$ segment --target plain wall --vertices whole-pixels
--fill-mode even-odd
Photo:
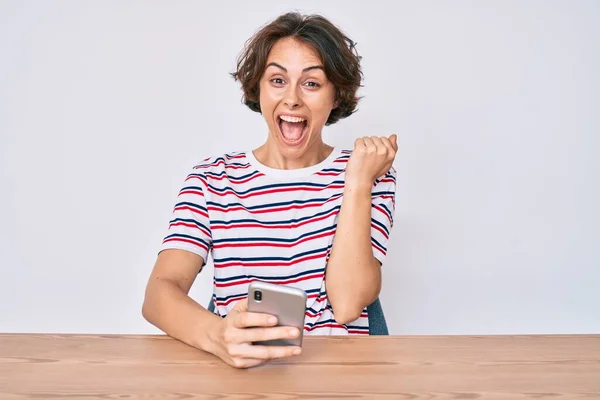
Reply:
[[[329,18],[358,43],[365,75],[359,112],[324,131],[326,142],[350,149],[355,137],[398,133],[400,148],[394,165],[398,171],[397,209],[384,272],[382,299],[392,334],[600,333],[600,69],[600,3],[596,1],[304,1],[300,2],[74,1],[0,1],[0,332],[158,333],[140,316],[144,290],[180,187],[190,167],[207,156],[256,148],[267,138],[263,117],[242,106],[239,85],[229,75],[246,40],[261,26],[285,11],[318,12]],[[205,306],[211,294],[212,265],[201,273],[190,294]]]

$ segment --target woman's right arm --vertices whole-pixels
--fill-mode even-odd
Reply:
[[[208,334],[209,328],[219,323],[221,318],[201,306],[188,295],[190,289],[197,275],[204,264],[202,257],[189,251],[174,249],[167,249],[159,253],[156,263],[147,284],[142,311],[144,318],[170,336],[194,347],[211,352],[210,340]]]
[[[156,263],[148,282],[142,312],[144,318],[170,336],[196,348],[212,353],[230,365],[239,368],[245,368],[255,366],[272,359],[287,357],[300,354],[300,348],[293,346],[270,346],[252,345],[253,342],[296,337],[300,334],[297,328],[283,327],[275,327],[277,319],[267,314],[253,313],[247,311],[247,300],[240,300],[226,318],[222,318],[207,310],[187,295],[197,275],[204,264],[202,257],[194,253],[178,249],[167,249],[160,252]]]

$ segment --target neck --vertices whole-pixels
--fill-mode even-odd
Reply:
[[[321,140],[315,141],[310,147],[306,149],[300,154],[283,154],[279,149],[278,145],[271,140],[267,140],[267,142],[252,152],[255,158],[264,165],[271,168],[286,170],[305,168],[315,165],[323,161],[331,154],[333,147],[326,144]]]

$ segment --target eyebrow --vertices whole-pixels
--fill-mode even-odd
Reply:
[[[320,65],[314,65],[316,66],[311,66],[303,69],[302,71],[305,72],[315,69],[320,69],[324,71],[324,67]],[[274,66],[278,68],[283,70],[283,71],[287,72],[287,69],[279,64],[274,62],[272,62],[268,64],[265,69],[271,66]]]

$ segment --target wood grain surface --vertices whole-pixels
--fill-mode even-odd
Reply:
[[[237,370],[226,365],[217,358],[165,336],[13,334],[0,334],[0,399],[158,399],[323,399],[600,399],[600,335],[500,336],[412,336],[354,337],[305,337],[303,354],[295,358],[274,362],[248,370]]]

